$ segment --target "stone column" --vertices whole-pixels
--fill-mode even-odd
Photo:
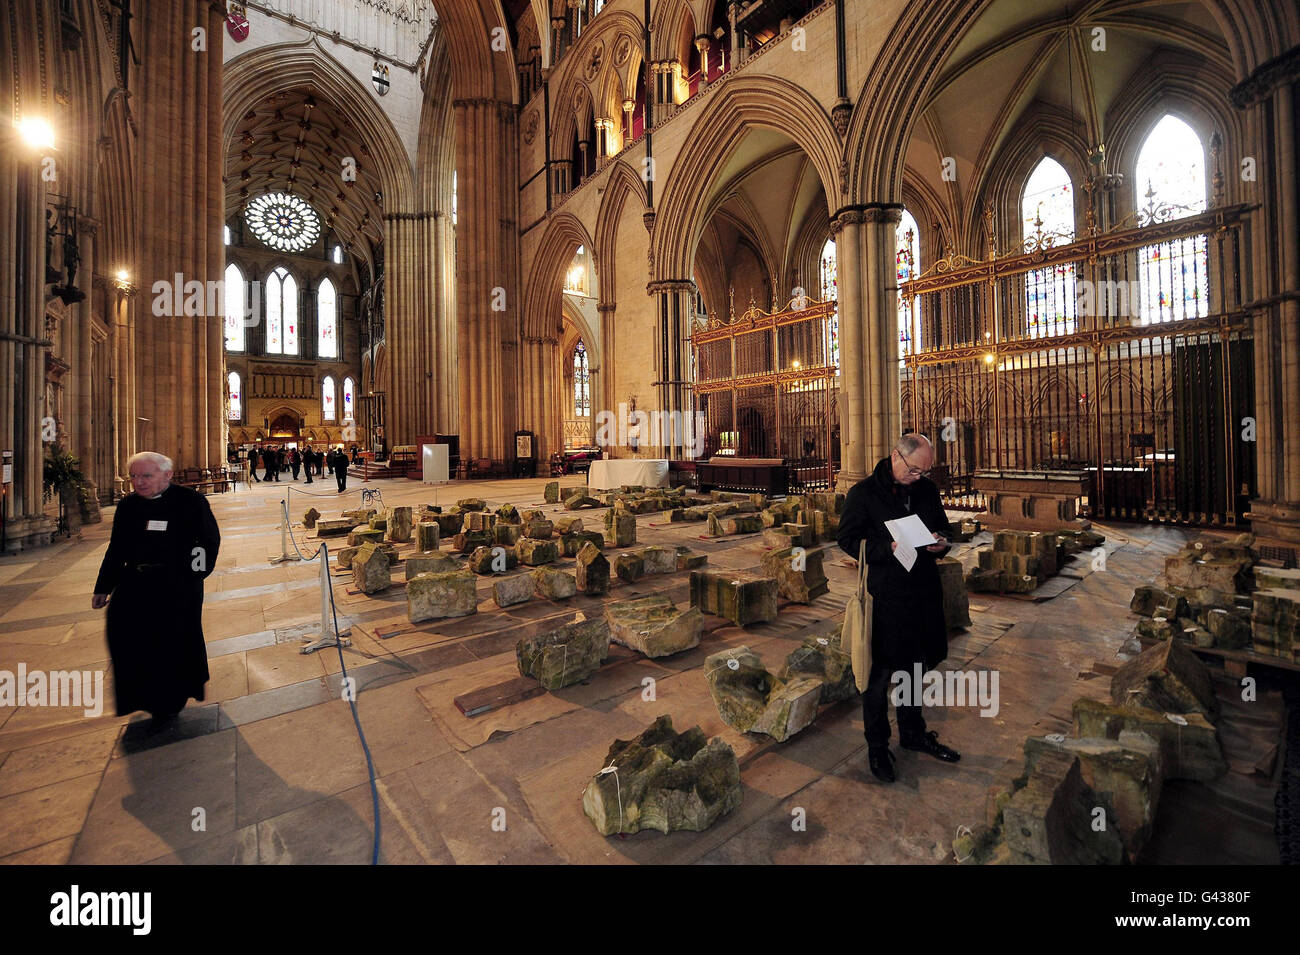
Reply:
[[[553,337],[527,337],[522,340],[521,363],[523,371],[522,406],[519,427],[535,432],[537,436],[537,457],[539,462],[545,461],[551,452],[563,447],[563,408],[561,399],[564,377],[560,367],[559,340]]]
[[[145,205],[139,235],[141,272],[138,282],[151,311],[137,330],[133,346],[138,357],[138,416],[150,418],[145,447],[171,456],[179,467],[221,466],[225,460],[221,412],[224,401],[223,317],[208,313],[206,293],[201,315],[153,315],[154,283],[199,282],[203,288],[222,279],[224,262],[221,129],[223,17],[217,8],[205,0],[176,0],[170,3],[152,3],[137,24],[143,35],[137,189]],[[206,28],[207,52],[195,52],[185,39],[197,25]]]
[[[508,103],[485,99],[455,100],[459,178],[458,257],[456,299],[459,429],[462,457],[504,461],[513,455],[513,444],[506,445],[518,419],[521,377],[517,366],[520,310],[517,252],[517,152],[515,148],[515,108]]]
[[[844,210],[831,222],[831,233],[836,240],[839,333],[840,343],[839,409],[841,450],[841,468],[837,482],[837,490],[846,491],[867,475],[864,415],[864,326],[861,247],[864,216],[860,210]]]
[[[1255,400],[1258,496],[1249,507],[1253,531],[1258,535],[1294,544],[1300,543],[1300,377],[1300,217],[1300,193],[1295,182],[1300,163],[1296,148],[1295,87],[1291,83],[1254,75],[1230,93],[1235,105],[1252,111],[1251,124],[1264,157],[1259,166],[1259,209],[1252,214],[1252,248],[1261,251],[1254,256],[1254,300],[1265,303],[1254,312]]]
[[[601,335],[601,364],[610,363],[612,368],[616,351],[616,302],[601,302],[596,306],[600,317]],[[597,380],[593,374],[591,391],[592,399],[593,423],[598,410],[613,410],[617,407],[614,392],[614,374],[607,376],[602,375],[599,380],[600,386],[598,391]]]
[[[666,414],[675,413],[683,422],[692,410],[691,383],[688,379],[689,359],[689,337],[694,310],[693,305],[697,292],[694,282],[686,278],[651,282],[646,290],[657,297],[658,317],[655,328],[655,384],[657,399],[657,410]],[[658,456],[678,460],[684,457],[683,434],[679,433],[664,443],[669,436],[652,433],[642,437],[642,447],[654,447]]]
[[[901,207],[871,207],[866,209],[862,231],[865,242],[865,283],[863,288],[864,336],[863,346],[864,378],[865,467],[870,471],[878,459],[893,447],[901,433],[900,387],[898,360],[898,313],[896,284],[895,237],[897,225],[901,218]]]

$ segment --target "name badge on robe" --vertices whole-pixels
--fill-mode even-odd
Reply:
[[[165,520],[149,520],[147,524],[146,530],[151,531],[166,531],[168,522]]]

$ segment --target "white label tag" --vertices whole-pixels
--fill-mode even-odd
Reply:
[[[168,522],[165,520],[149,520],[146,529],[149,531],[166,531]]]

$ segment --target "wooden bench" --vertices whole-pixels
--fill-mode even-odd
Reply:
[[[174,479],[175,483],[204,492],[213,491],[223,493],[230,489],[230,480],[225,470],[217,468],[187,468],[177,471]]]

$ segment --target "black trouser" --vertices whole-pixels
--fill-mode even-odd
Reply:
[[[914,682],[913,661],[900,662],[873,655],[867,688],[862,695],[865,736],[869,747],[882,747],[889,743],[891,732],[888,716],[889,699],[893,688],[890,681],[893,673],[900,670],[908,673],[908,684]],[[919,740],[927,730],[920,705],[898,705],[896,709],[900,741],[907,742]],[[916,686],[914,699],[919,700],[921,688]]]
[[[273,475],[274,465],[268,464],[266,467],[266,472],[263,478],[263,480],[268,482],[273,480]]]
[[[308,463],[304,466],[304,470],[306,478],[306,483],[313,483],[312,473],[313,469],[312,463]]]
[[[299,476],[300,464],[292,464],[291,467],[293,478],[296,482]]]
[[[346,488],[347,473],[345,470],[336,472],[336,476],[338,488],[338,491],[343,492]]]

